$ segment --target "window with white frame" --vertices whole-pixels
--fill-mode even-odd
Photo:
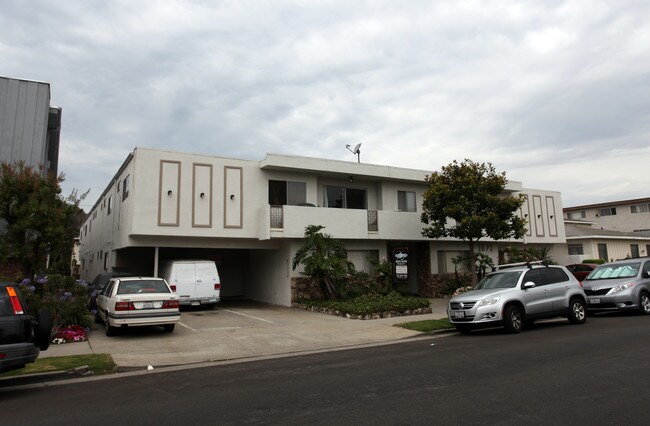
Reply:
[[[127,175],[124,179],[122,183],[122,201],[124,201],[129,195],[129,187],[130,175]]]
[[[650,203],[643,203],[645,204],[633,205],[631,207],[631,212],[632,214],[641,213],[646,213],[650,212]]]
[[[586,219],[586,211],[582,210],[583,211],[578,211],[568,212],[567,218],[570,220]]]
[[[416,210],[416,196],[415,192],[411,191],[397,191],[398,205],[398,211],[415,212]]]
[[[607,208],[603,208],[599,210],[599,215],[601,216],[605,216],[616,215],[616,208],[614,207],[609,207]]]
[[[367,209],[367,194],[365,189],[340,187],[338,186],[325,186],[323,193],[324,198],[323,203],[324,207],[335,208],[360,209]]]
[[[306,183],[304,182],[281,181],[273,180],[269,180],[269,188],[268,201],[270,205],[298,205],[306,203]]]
[[[583,245],[581,244],[569,244],[567,245],[568,249],[568,254],[571,255],[582,255],[584,254]]]

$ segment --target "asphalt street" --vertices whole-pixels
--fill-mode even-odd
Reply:
[[[0,389],[0,411],[8,424],[53,425],[86,422],[97,424],[432,424],[448,425],[491,424],[515,425],[608,424],[647,424],[646,412],[647,378],[650,374],[650,339],[646,338],[650,325],[650,318],[634,315],[591,316],[585,325],[570,325],[564,320],[543,322],[518,335],[508,335],[499,330],[487,330],[467,336],[455,333],[425,339],[409,340],[387,345],[250,362],[226,363],[200,368],[171,368],[110,378],[84,380],[63,384],[50,384]]]

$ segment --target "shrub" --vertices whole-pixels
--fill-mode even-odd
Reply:
[[[362,295],[371,293],[383,295],[390,293],[393,289],[391,285],[390,275],[386,276],[382,270],[375,270],[374,274],[370,274],[362,271],[353,271],[344,279],[338,284],[339,290],[339,297],[342,299],[353,299]]]
[[[604,264],[606,261],[602,259],[583,259],[582,263],[600,264]]]
[[[440,286],[438,291],[441,295],[448,296],[452,295],[460,288],[471,286],[471,276],[467,273],[461,273],[457,272],[453,274],[443,274],[439,275],[440,279]]]
[[[402,312],[429,307],[430,303],[428,299],[412,296],[403,296],[395,292],[390,292],[389,294],[383,295],[372,293],[362,295],[353,299],[343,300],[302,300],[297,302],[309,307],[315,307],[326,308],[353,315],[367,315],[385,312]]]
[[[71,326],[90,327],[95,320],[87,308],[87,288],[84,282],[78,282],[70,276],[52,275],[32,281],[28,279],[23,280],[20,284],[27,305],[31,312],[36,312],[43,307],[49,308],[53,316],[55,330]]]

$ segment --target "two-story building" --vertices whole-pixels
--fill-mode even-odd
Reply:
[[[295,278],[301,276],[300,270],[292,270],[291,264],[295,252],[301,247],[306,225],[323,225],[325,232],[342,241],[357,270],[372,271],[372,260],[389,259],[397,252],[407,255],[406,274],[401,275],[413,293],[431,295],[432,275],[455,271],[450,259],[468,249],[463,242],[451,239],[432,240],[422,236],[421,207],[427,171],[325,159],[268,154],[261,162],[137,147],[126,159],[90,212],[80,232],[81,279],[91,280],[98,273],[111,270],[156,275],[161,261],[176,259],[211,259],[217,261],[222,281],[222,297],[237,296],[279,305],[290,305],[295,296]],[[566,253],[561,198],[558,192],[524,189],[521,183],[510,181],[504,192],[511,195],[523,194],[527,199],[519,213],[528,221],[528,234],[520,241],[481,241],[480,250],[498,261],[508,245],[534,244],[538,246],[559,246],[558,252]]]
[[[576,206],[564,208],[563,211],[565,219],[592,223],[593,227],[607,230],[625,232],[650,231],[650,198],[640,198],[602,203]]]
[[[610,261],[624,258],[646,256],[650,255],[650,198],[641,198],[569,207],[563,209],[567,239],[567,245],[570,261],[577,263],[585,259],[595,258]]]

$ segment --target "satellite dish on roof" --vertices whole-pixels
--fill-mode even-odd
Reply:
[[[353,148],[355,149],[351,149],[349,144],[347,145],[346,146],[347,149],[354,154],[357,155],[358,162],[360,162],[360,149],[361,143],[359,143]]]

